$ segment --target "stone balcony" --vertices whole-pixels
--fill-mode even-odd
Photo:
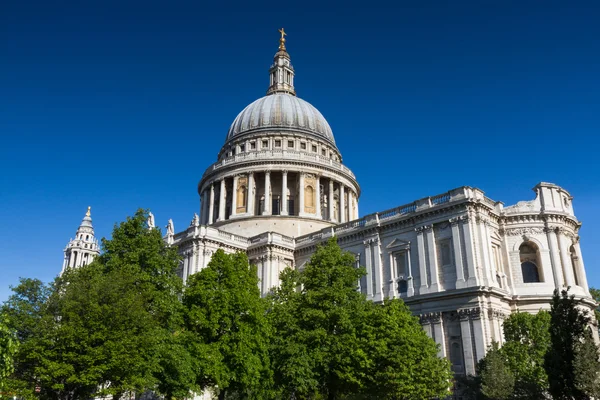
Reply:
[[[208,175],[230,165],[247,162],[260,161],[290,161],[305,162],[321,166],[328,167],[341,172],[356,180],[356,178],[352,171],[341,163],[315,153],[292,150],[264,150],[260,151],[253,151],[241,153],[236,155],[224,158],[216,162],[207,168],[202,178],[202,180]]]

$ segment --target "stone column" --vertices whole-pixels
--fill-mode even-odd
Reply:
[[[214,208],[215,198],[214,187],[214,183],[211,182],[210,185],[209,207],[207,225],[209,225],[213,223],[214,217]]]
[[[288,187],[287,178],[288,171],[283,169],[282,174],[282,186],[281,184],[282,190],[280,212],[281,215],[289,215],[288,205],[287,188]]]
[[[206,206],[206,190],[205,190],[201,192],[200,197],[200,223],[201,225],[205,223],[206,215],[206,210],[205,212]]]
[[[399,297],[398,285],[397,260],[395,260],[394,253],[390,252],[389,255],[390,276],[388,296],[391,299]]]
[[[432,321],[432,325],[435,341],[439,344],[438,357],[442,358],[446,357],[445,339],[444,334],[443,326],[442,317],[441,313],[437,312],[433,316]]]
[[[182,278],[184,286],[186,284],[189,268],[189,254],[187,251],[184,255],[182,269]]]
[[[563,287],[564,283],[562,270],[556,233],[554,227],[550,227],[546,229],[545,228],[549,242],[551,261],[552,259],[552,269],[555,285],[556,288],[560,290]],[[548,277],[544,276],[544,281],[547,281]],[[538,266],[539,269],[542,266]]]
[[[430,276],[430,280],[431,284],[429,288],[429,292],[439,292],[438,276],[437,255],[436,246],[433,229],[433,224],[425,227],[426,236],[428,251],[428,259]]]
[[[460,320],[461,332],[462,347],[466,374],[474,375],[476,362],[475,361],[475,354],[473,354],[473,349],[474,347],[472,341],[473,334],[471,328],[471,324],[469,319],[469,315],[461,310],[459,313]]]
[[[374,295],[374,301],[378,302],[383,301],[384,297],[383,290],[383,274],[381,262],[381,243],[378,236],[373,242],[373,249],[372,247],[373,254],[375,274],[375,281],[376,285]]]
[[[328,208],[329,219],[332,223],[333,222],[335,221],[334,208],[334,184],[333,179],[329,179],[329,194],[328,192],[329,197]]]
[[[425,249],[424,244],[424,239],[423,235],[424,227],[419,227],[414,229],[417,233],[417,241],[418,257],[419,265],[420,281],[420,285],[419,294],[424,294],[428,292],[428,283],[427,274]]]
[[[367,294],[367,298],[372,300],[373,296],[373,270],[372,263],[371,248],[371,244],[369,240],[365,240],[363,243],[365,247],[365,267],[367,271],[366,278]]]
[[[484,333],[483,324],[482,311],[478,309],[473,309],[471,317],[471,325],[474,333],[474,337],[476,354],[476,361],[478,361],[484,357],[487,348],[486,343],[487,342],[486,337]]]
[[[498,286],[493,284],[495,281],[495,277],[492,270],[492,265],[490,255],[490,239],[488,233],[488,224],[489,222],[481,218],[477,225],[479,226],[480,234],[480,239],[482,254],[482,267],[484,274],[484,276],[487,281],[487,285],[492,286]]]
[[[271,190],[270,175],[271,171],[267,170],[266,172],[265,170],[265,191],[264,195],[265,199],[264,209],[262,215],[271,215]]]
[[[315,179],[316,183],[316,189],[315,187],[316,197],[316,201],[315,205],[316,205],[315,213],[317,218],[321,218],[322,214],[321,207],[321,201],[320,180],[320,176],[317,175]]]
[[[298,215],[300,216],[304,216],[305,215],[304,210],[304,173],[300,172],[299,173],[299,211]]]
[[[452,238],[454,257],[456,272],[457,279],[456,284],[457,289],[466,287],[466,283],[463,266],[462,257],[461,241],[459,227],[459,218],[454,218],[450,220],[452,232]]]
[[[414,288],[414,283],[412,271],[411,255],[411,251],[409,247],[406,252],[407,262],[408,273],[407,280],[407,297],[414,296],[415,291]]]
[[[222,178],[220,185],[220,195],[219,212],[219,216],[217,221],[224,221],[225,219],[226,203],[225,205],[226,199],[226,185],[225,178]]]
[[[554,233],[558,236],[558,241],[560,252],[560,256],[562,264],[567,287],[575,287],[575,282],[573,274],[573,268],[571,259],[568,250],[566,243],[566,238],[564,232],[560,229]]]
[[[340,214],[340,218],[339,222],[342,223],[346,222],[345,213],[345,185],[342,183],[340,183],[340,191],[339,200],[340,204],[339,208]]]
[[[237,213],[237,194],[238,188],[239,176],[240,175],[236,174],[233,179],[232,196],[232,204],[231,215],[229,216],[234,217]]]
[[[589,294],[589,289],[585,272],[585,269],[582,256],[579,240],[579,236],[577,236],[574,241],[573,245],[576,253],[577,259],[577,266],[574,268],[577,268],[577,274],[579,281],[579,286],[584,289],[585,293]]]
[[[470,223],[471,217],[467,215],[460,218],[463,223],[462,226],[462,233],[464,238],[466,250],[467,267],[468,273],[467,282],[468,286],[476,286],[480,283],[476,273],[476,260],[475,255],[473,238],[472,231],[472,224]]]
[[[255,193],[254,188],[255,184],[254,179],[254,173],[249,171],[248,176],[248,183],[247,210],[248,215],[253,216],[255,215]]]

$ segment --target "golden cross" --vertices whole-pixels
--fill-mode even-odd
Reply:
[[[86,217],[87,216],[89,217],[91,214],[90,209],[91,211],[91,207],[89,205],[86,213]]]
[[[282,28],[278,30],[281,34],[281,39],[284,39],[284,36],[287,35],[284,30],[284,28]]]

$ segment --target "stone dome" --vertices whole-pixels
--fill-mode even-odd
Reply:
[[[278,132],[285,131],[311,134],[326,140],[335,146],[335,142],[332,131],[327,121],[317,109],[309,103],[291,94],[283,93],[273,93],[255,101],[241,111],[232,124],[228,132],[226,140],[228,141],[236,137],[250,133],[273,130]]]

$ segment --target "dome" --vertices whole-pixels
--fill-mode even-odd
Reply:
[[[239,136],[255,132],[268,130],[287,131],[311,134],[335,144],[332,131],[327,121],[317,109],[309,103],[293,95],[285,93],[273,93],[257,100],[246,107],[236,118],[232,124],[227,135],[227,141]]]

